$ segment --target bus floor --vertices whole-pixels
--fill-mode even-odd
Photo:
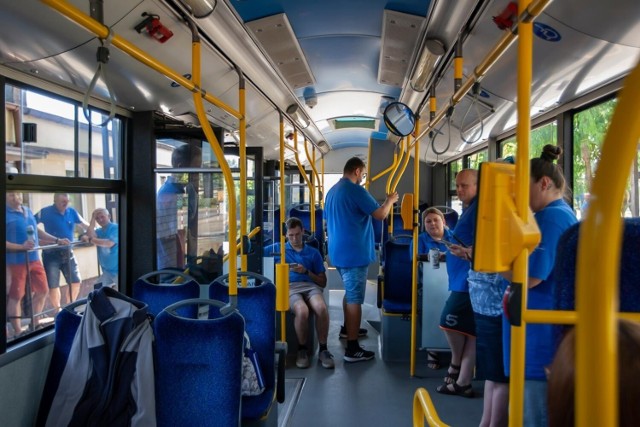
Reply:
[[[332,280],[335,270],[330,269],[327,273],[329,286],[328,297],[330,324],[328,346],[334,357],[336,369],[323,369],[319,363],[316,350],[308,369],[298,369],[295,365],[295,349],[289,352],[286,375],[287,399],[279,409],[279,427],[339,427],[370,426],[379,427],[412,426],[412,399],[417,388],[422,387],[428,390],[440,418],[450,426],[478,426],[481,418],[483,382],[475,381],[473,386],[477,396],[473,399],[438,394],[435,390],[442,383],[449,357],[448,353],[441,354],[441,370],[428,370],[425,351],[417,351],[415,377],[410,377],[410,362],[385,362],[380,358],[379,337],[380,314],[376,306],[376,284],[372,279],[368,282],[361,326],[367,328],[368,336],[360,339],[361,346],[376,352],[375,360],[348,364],[343,358],[346,341],[339,339],[339,331],[343,321],[341,280]]]

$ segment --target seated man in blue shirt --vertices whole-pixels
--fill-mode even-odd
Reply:
[[[291,216],[286,222],[288,242],[285,247],[286,262],[290,264],[290,289],[289,294],[290,308],[295,316],[294,325],[299,345],[296,362],[297,368],[308,368],[310,364],[307,352],[308,324],[309,310],[311,309],[316,316],[316,327],[319,343],[319,360],[324,368],[334,368],[333,355],[327,350],[327,343],[329,324],[329,317],[327,307],[322,293],[327,281],[323,260],[318,250],[305,244],[303,238],[304,228],[300,219]],[[276,243],[265,248],[265,256],[280,256],[280,244]]]

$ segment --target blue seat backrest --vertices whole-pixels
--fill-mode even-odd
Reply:
[[[619,292],[621,312],[640,312],[640,218],[625,218],[624,223],[624,230],[620,265]],[[580,222],[568,228],[560,239],[554,270],[556,285],[554,292],[555,308],[559,310],[575,310],[575,285],[577,253],[580,226]],[[560,333],[564,328],[558,326],[556,339],[561,339]]]
[[[384,275],[384,285],[382,306],[386,313],[410,313],[411,306],[412,262],[410,252],[410,244],[412,236],[401,235],[390,239],[385,243],[384,250],[385,254]]]
[[[192,279],[182,283],[153,283],[148,279],[154,275],[167,276],[162,271],[156,271],[143,276],[134,282],[133,289],[133,298],[148,304],[148,312],[156,317],[163,309],[172,304],[187,299],[198,298],[200,295],[200,286],[196,281]],[[190,305],[180,309],[179,314],[193,318],[197,316],[197,305]]]
[[[163,311],[154,320],[154,328],[156,352],[156,403],[157,425],[171,427],[191,425],[196,426],[214,425],[219,426],[238,426],[240,421],[244,320],[236,310],[225,316],[220,316],[219,311],[210,309],[213,319],[199,319]],[[193,312],[198,310],[197,300],[188,300],[182,303],[195,306],[195,310],[187,310]]]
[[[308,204],[303,204],[291,208],[289,212],[289,217],[298,217],[302,222],[305,229],[311,233],[311,212]],[[315,224],[316,228],[313,235],[319,243],[319,247],[322,247],[322,243],[324,242],[323,217],[323,210],[317,206],[315,210]]]
[[[65,307],[56,315],[55,322],[55,337],[52,355],[40,405],[36,425],[39,426],[45,426],[54,396],[58,388],[62,374],[67,362],[74,339],[82,318],[81,314],[74,309],[87,303],[85,298]]]
[[[252,348],[257,352],[261,369],[265,382],[265,391],[257,396],[243,396],[242,403],[242,419],[256,419],[262,417],[269,408],[273,400],[276,384],[275,371],[276,309],[275,301],[276,293],[275,285],[265,277],[254,275],[260,278],[256,283],[256,287],[242,287],[238,284],[237,309],[245,319],[245,327],[250,339]],[[210,298],[226,302],[228,301],[227,274],[213,282],[208,289]]]
[[[403,228],[404,226],[402,218],[399,213],[394,213],[393,218],[393,234],[394,236],[405,235],[413,232],[411,231],[413,230],[406,230]]]

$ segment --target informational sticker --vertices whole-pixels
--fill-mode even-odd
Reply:
[[[538,37],[543,40],[551,42],[559,42],[562,38],[559,32],[550,26],[539,22],[533,22],[533,33]]]

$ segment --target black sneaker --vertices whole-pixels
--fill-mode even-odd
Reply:
[[[347,339],[347,335],[346,328],[343,326],[341,326],[339,335],[340,339]],[[358,335],[358,337],[363,337],[367,336],[368,332],[368,330],[364,328],[359,328]]]
[[[371,351],[368,351],[362,348],[358,348],[357,350],[351,351],[347,349],[345,351],[344,360],[348,362],[356,362],[370,360],[375,357],[375,353]]]

